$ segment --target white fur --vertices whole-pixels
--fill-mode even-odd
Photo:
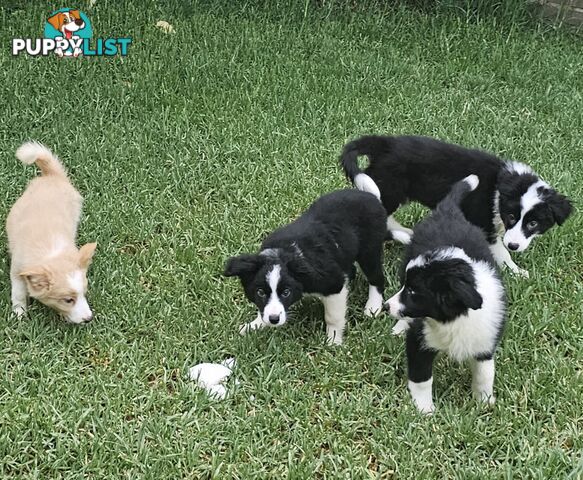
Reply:
[[[392,215],[389,215],[387,219],[387,229],[392,235],[393,239],[403,244],[411,244],[411,238],[413,234],[413,230],[410,229],[403,226],[397,221],[396,221]]]
[[[366,316],[373,317],[377,315],[381,312],[382,308],[383,300],[381,295],[376,287],[372,285],[369,285],[369,290],[368,299],[364,309],[364,313]]]
[[[469,175],[463,179],[470,187],[472,191],[476,189],[479,184],[479,177],[476,175]]]
[[[427,347],[445,352],[457,361],[462,361],[485,352],[489,352],[494,349],[497,335],[504,318],[503,287],[488,264],[480,261],[472,261],[471,265],[473,269],[477,292],[481,295],[483,301],[481,309],[475,310],[469,309],[467,313],[450,322],[444,324],[428,317],[424,325],[424,336]]]
[[[363,173],[360,173],[355,176],[354,180],[354,184],[357,189],[363,191],[373,194],[380,202],[381,194],[379,188],[371,177]]]
[[[517,173],[518,174],[534,174],[533,170],[527,165],[523,163],[514,161],[508,161],[505,166],[508,171]]]
[[[426,265],[431,262],[452,259],[461,259],[469,263],[473,262],[462,249],[458,247],[450,247],[448,248],[444,248],[429,255],[423,254],[416,257],[409,261],[406,267],[406,271],[407,271],[414,267],[421,267]]]
[[[47,157],[45,158],[54,157],[56,160],[56,157],[48,148],[41,144],[34,141],[30,141],[23,144],[17,149],[16,153],[16,157],[23,163],[27,165],[33,164],[39,158]]]
[[[497,264],[502,267],[507,266],[513,273],[521,276],[527,278],[529,277],[529,272],[519,267],[513,261],[510,254],[504,245],[501,238],[498,237],[495,244],[490,245],[490,249],[493,256]]]
[[[277,293],[277,289],[281,276],[281,266],[276,264],[266,275],[266,280],[271,290],[271,294],[263,312],[263,321],[269,325],[278,326],[285,324],[286,320],[286,313],[284,307],[280,301]],[[279,316],[279,322],[276,324],[272,324],[269,320],[269,316],[274,315]]]
[[[76,292],[77,296],[74,308],[68,313],[67,318],[71,323],[82,323],[91,319],[92,317],[92,313],[84,293],[84,276],[82,271],[78,270],[68,276],[69,284],[72,289]]]
[[[346,320],[348,290],[346,282],[341,291],[337,294],[321,297],[321,300],[324,306],[325,312],[326,331],[329,343],[338,345],[342,344]]]
[[[11,271],[11,291],[12,311],[16,316],[20,317],[26,312],[27,306],[28,291],[27,288],[26,283],[22,278]]]
[[[429,380],[417,383],[416,382],[408,381],[408,387],[414,403],[420,412],[424,414],[431,414],[434,412],[435,408],[432,398],[432,388],[433,378],[430,378]]]
[[[239,326],[239,333],[243,336],[252,331],[261,329],[272,325],[264,323],[261,315],[258,311],[257,317],[253,321]]]
[[[540,180],[539,181],[531,185],[521,198],[521,210],[520,217],[516,223],[511,229],[507,230],[504,236],[504,244],[507,248],[512,243],[517,244],[519,248],[513,251],[520,252],[525,250],[533,239],[539,235],[535,234],[526,237],[523,232],[523,222],[526,214],[536,205],[543,202],[536,190],[541,187],[548,187],[548,184]]]
[[[400,296],[403,291],[404,287],[402,287],[398,292],[384,303],[389,306],[389,312],[392,317],[397,319],[401,319],[401,311],[403,310],[403,306],[400,300]]]
[[[472,388],[475,398],[480,401],[485,402],[491,405],[495,403],[495,398],[493,392],[493,388],[495,373],[495,364],[494,359],[478,361],[479,360],[472,359],[471,363],[472,375]]]

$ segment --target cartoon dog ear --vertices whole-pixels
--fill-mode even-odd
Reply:
[[[80,12],[80,10],[70,10],[69,13],[73,18],[77,19],[81,19]]]
[[[461,279],[453,279],[450,283],[452,290],[452,295],[465,306],[470,309],[476,310],[482,307],[483,300],[481,295],[477,291],[473,285],[466,281]]]
[[[64,16],[62,12],[59,12],[54,15],[48,18],[47,22],[57,30],[60,32],[63,25],[63,18]]]
[[[265,257],[254,254],[246,254],[236,257],[231,257],[226,263],[224,271],[224,275],[228,277],[234,276],[238,276],[240,277],[253,274],[257,272],[265,262]]]
[[[552,190],[547,199],[547,203],[556,223],[559,225],[562,225],[572,212],[572,203],[568,198],[561,194],[553,190]]]
[[[42,267],[34,267],[19,273],[19,276],[24,278],[28,287],[29,291],[32,296],[38,296],[49,291],[52,285],[52,276],[49,271]]]

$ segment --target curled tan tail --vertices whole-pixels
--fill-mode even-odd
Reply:
[[[58,158],[46,147],[37,142],[31,141],[23,144],[16,150],[16,157],[25,164],[29,165],[35,163],[40,169],[43,175],[54,175],[66,177],[66,171]]]

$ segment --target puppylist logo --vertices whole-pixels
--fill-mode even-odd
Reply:
[[[46,20],[44,28],[44,38],[13,38],[12,43],[12,54],[15,56],[25,53],[31,56],[47,56],[53,53],[60,57],[99,56],[113,56],[117,55],[126,56],[132,42],[131,38],[93,38],[93,32],[90,20],[85,13],[79,10],[67,8],[63,8],[52,13]]]

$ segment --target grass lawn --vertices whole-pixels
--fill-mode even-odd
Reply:
[[[514,260],[530,272],[530,280],[504,275],[510,303],[508,327],[497,356],[496,405],[491,411],[471,401],[469,369],[440,358],[435,367],[436,414],[430,419],[417,415],[407,391],[403,340],[389,335],[393,321],[386,317],[369,320],[362,313],[368,287],[360,274],[353,283],[345,346],[326,347],[321,304],[309,299],[297,307],[293,324],[240,338],[236,327],[256,316],[236,280],[222,278],[222,267],[228,256],[255,250],[266,233],[298,216],[320,194],[347,186],[336,160],[345,141],[367,132],[423,134],[489,150],[529,164],[580,208],[583,179],[583,48],[580,36],[526,25],[514,26],[492,17],[433,16],[408,8],[387,9],[363,8],[354,13],[312,7],[310,3],[259,9],[242,2],[98,1],[91,8],[85,0],[76,5],[88,14],[97,37],[133,36],[127,58],[63,60],[10,55],[11,37],[39,37],[50,8],[43,2],[7,1],[0,6],[0,168],[1,222],[36,170],[19,164],[13,154],[23,140],[39,139],[60,155],[86,201],[78,242],[98,241],[98,251],[90,271],[90,300],[97,317],[86,327],[66,325],[44,307],[34,303],[27,318],[16,320],[11,314],[6,234],[2,234],[0,273],[0,477],[26,479],[251,478],[422,478],[583,478],[583,223],[577,211],[564,226],[547,234]],[[237,357],[239,386],[225,402],[211,401],[185,378],[188,367],[202,361],[218,361],[228,356]],[[401,246],[386,243],[387,294],[395,293]],[[413,204],[396,215],[405,225],[413,225],[426,211]],[[154,26],[158,20],[170,21],[177,33],[167,35]]]

